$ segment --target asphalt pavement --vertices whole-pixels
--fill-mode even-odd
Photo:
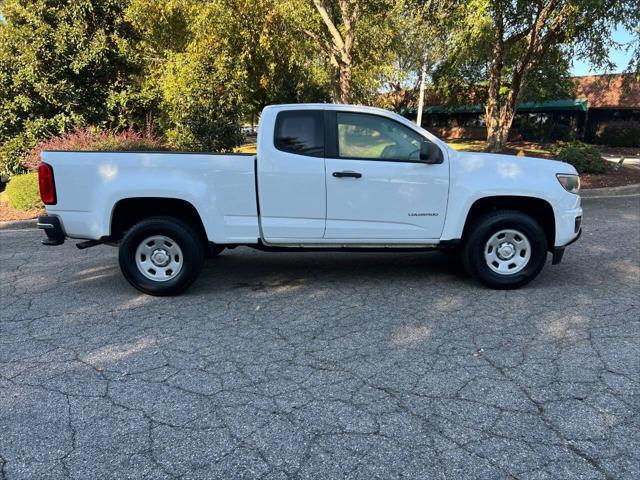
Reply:
[[[70,241],[59,247],[40,246],[41,231],[0,230],[0,479],[123,479],[127,478],[278,479],[476,479],[480,478],[555,479],[640,479],[640,197],[584,199],[584,235],[568,249],[560,266],[548,266],[532,284],[517,291],[489,291],[468,278],[455,258],[439,253],[263,253],[244,248],[233,249],[208,262],[198,282],[183,296],[172,298],[145,297],[130,287],[118,271],[116,249],[104,245],[79,252]]]

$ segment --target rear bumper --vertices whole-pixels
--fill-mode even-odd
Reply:
[[[60,245],[64,243],[66,236],[59,218],[56,216],[50,216],[41,216],[38,218],[37,227],[45,231],[46,237],[42,242],[42,244],[50,246]]]

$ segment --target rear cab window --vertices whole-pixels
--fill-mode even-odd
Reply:
[[[275,148],[281,151],[301,155],[315,157],[324,157],[324,112],[321,110],[291,110],[279,112],[276,117],[274,135],[274,144]]]

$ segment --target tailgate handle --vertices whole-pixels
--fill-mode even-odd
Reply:
[[[334,172],[332,173],[333,177],[340,178],[344,178],[348,177],[355,178],[361,178],[362,174],[358,172],[350,171],[343,171],[339,172]]]

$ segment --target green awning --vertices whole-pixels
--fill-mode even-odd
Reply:
[[[587,111],[587,99],[567,99],[563,100],[553,100],[542,102],[527,102],[518,104],[517,111],[526,112],[536,112],[559,111],[564,111],[568,110],[577,111]]]
[[[564,100],[553,100],[541,102],[526,102],[518,104],[517,109],[518,112],[537,112],[568,111],[587,111],[587,99],[566,99]],[[480,113],[484,112],[484,105],[477,104],[475,105],[465,105],[457,107],[449,108],[442,106],[431,106],[424,109],[424,114],[433,114],[442,113],[446,114],[467,113]],[[406,111],[406,114],[415,115],[416,111],[414,109],[412,112]]]

